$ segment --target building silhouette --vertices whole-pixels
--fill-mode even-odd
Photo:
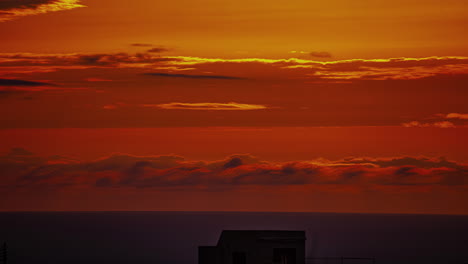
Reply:
[[[201,264],[305,264],[305,239],[306,241],[305,231],[291,231],[269,230],[223,230],[216,246],[200,246],[198,249],[198,263]]]

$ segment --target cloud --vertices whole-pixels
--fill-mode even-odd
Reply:
[[[322,51],[311,51],[313,52],[299,51],[294,50],[289,52],[289,53],[293,54],[308,55],[314,58],[330,58],[332,57],[331,53]]]
[[[402,123],[402,126],[407,127],[427,127],[446,128],[454,128],[456,127],[454,123],[448,121],[432,122],[425,122],[427,123],[416,121],[410,121],[412,122]]]
[[[131,46],[136,47],[149,47],[153,46],[152,44],[144,43],[134,43],[130,44]]]
[[[23,80],[15,79],[4,79],[0,78],[0,86],[30,86],[34,87],[41,86],[53,86],[54,84],[44,82],[32,81]]]
[[[241,80],[246,78],[218,75],[196,75],[180,74],[160,73],[145,73],[145,75],[163,77],[169,77],[180,78],[199,79],[218,79],[237,80]]]
[[[103,105],[102,108],[108,110],[114,110],[119,108],[128,107],[134,107],[153,108],[169,110],[220,110],[224,111],[245,110],[260,110],[270,108],[264,105],[250,104],[244,104],[232,102],[228,103],[181,103],[177,102],[160,104],[131,104],[120,102],[116,102],[118,103],[114,103]]]
[[[312,57],[319,58],[331,58],[332,56],[329,52],[319,51],[313,51],[308,54]]]
[[[468,119],[468,114],[458,113],[450,113],[446,114],[436,114],[432,116],[424,118],[424,121],[411,121],[400,124],[405,127],[428,127],[449,128],[454,128],[458,126],[464,126],[468,125],[467,121]]]
[[[268,107],[264,105],[252,104],[245,104],[232,102],[228,103],[189,103],[171,102],[173,103],[157,104],[146,104],[142,106],[147,107],[154,107],[162,109],[175,110],[229,110],[227,111],[234,110],[256,110],[267,109]]]
[[[4,79],[0,78],[0,98],[4,98],[8,96],[25,93],[26,92],[39,92],[53,90],[63,90],[62,88],[56,87],[56,85],[51,83],[35,81],[30,81],[18,79]]]
[[[85,5],[79,4],[80,0],[2,0],[0,3],[0,22],[10,20],[18,17],[45,13],[66,10],[82,7]]]
[[[393,167],[410,166],[422,168],[445,168],[462,169],[461,165],[454,162],[450,161],[443,157],[436,159],[432,158],[418,157],[399,157],[395,158],[388,158],[386,159],[382,158],[378,159],[368,158],[348,158],[334,162],[334,164],[343,165],[359,164],[360,165],[368,165],[374,167],[380,167],[382,168]]]
[[[115,103],[109,104],[103,106],[103,109],[110,110],[112,110],[127,106],[128,106],[130,105],[125,103],[119,102]]]
[[[124,154],[116,154],[93,161],[79,161],[58,156],[46,158],[37,156],[24,149],[14,149],[8,154],[0,158],[0,172],[3,177],[0,183],[0,188],[46,187],[63,188],[73,187],[126,188],[182,188],[233,189],[245,186],[285,186],[289,185],[314,186],[334,185],[367,186],[468,186],[468,166],[442,159],[407,157],[385,159],[353,158],[335,161],[313,161],[271,162],[263,161],[249,155],[234,155],[223,160],[213,161],[189,161],[182,157],[173,155],[159,156],[136,156]]]
[[[152,48],[148,50],[147,51],[147,52],[152,53],[160,53],[169,51],[169,49],[162,47],[154,47],[156,48]]]
[[[289,53],[294,54],[307,54],[309,53],[305,51],[301,51],[291,50],[293,51],[289,51]]]
[[[106,68],[131,68],[133,67],[138,68],[145,67],[149,65],[154,65],[163,64],[163,62],[178,60],[174,58],[167,58],[158,56],[154,56],[148,53],[137,53],[133,54],[123,53],[107,53],[85,54],[31,54],[27,53],[21,54],[0,54],[0,67],[9,68],[14,68],[21,67],[28,68],[37,67],[41,72],[48,68],[52,71],[56,69],[82,69],[99,67]]]
[[[109,110],[113,110],[118,108],[121,106],[114,104],[107,104],[109,105],[105,105],[104,104],[103,109]]]
[[[295,58],[283,59],[267,59],[255,58],[233,59],[207,58],[176,56],[169,57],[177,60],[169,63],[174,65],[185,66],[190,65],[195,68],[198,65],[222,65],[224,69],[231,64],[236,64],[245,65],[245,69],[252,69],[252,65],[269,65],[278,69],[283,69],[283,74],[291,74],[298,73],[293,77],[305,77],[322,82],[327,81],[333,82],[341,80],[410,80],[427,78],[439,75],[445,75],[468,74],[468,57],[436,57],[414,58],[365,59],[358,59],[327,61],[321,61]]]
[[[32,81],[17,79],[0,79],[0,98],[5,97],[12,95],[28,93],[37,92],[45,92],[49,91],[60,92],[65,92],[78,91],[89,90],[88,88],[74,87],[66,87],[60,86],[56,84],[46,82],[38,81]],[[31,97],[23,97],[23,99],[31,99]]]
[[[468,120],[468,114],[456,113],[450,113],[446,115],[446,118],[451,119],[457,119]]]
[[[163,72],[145,73],[152,76],[194,79],[224,79],[228,80],[251,79],[286,79],[307,80],[311,82],[328,82],[378,80],[412,80],[443,76],[447,78],[454,78],[458,75],[468,75],[468,57],[438,57],[371,59],[330,60],[324,61],[294,58],[280,59],[254,58],[227,59],[221,58],[208,58],[184,56],[162,56],[158,53],[147,53],[121,53],[75,54],[58,54],[0,53],[0,68],[4,72],[47,72],[63,69],[111,68],[116,69],[130,68],[146,70],[162,69],[179,70],[192,70],[195,74],[175,74]],[[233,72],[243,75],[243,77],[229,76]],[[214,72],[205,76],[204,72]]]

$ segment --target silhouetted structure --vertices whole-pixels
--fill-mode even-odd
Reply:
[[[0,252],[0,263],[5,264],[7,263],[7,258],[8,254],[6,241],[2,246]]]
[[[222,233],[216,246],[200,246],[198,252],[198,263],[201,264],[305,264],[305,239],[306,241],[305,231],[287,231],[265,230],[224,230]]]

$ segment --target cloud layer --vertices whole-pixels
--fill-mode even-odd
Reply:
[[[458,119],[467,120],[468,118],[468,114],[462,113],[450,113],[446,115],[446,118],[451,119]]]
[[[2,0],[0,3],[0,22],[10,20],[18,17],[45,13],[66,10],[82,7],[85,5],[79,4],[80,0]]]
[[[253,104],[245,104],[233,102],[227,103],[189,103],[171,102],[173,103],[157,104],[147,104],[142,106],[147,107],[153,107],[162,109],[175,110],[219,110],[223,111],[238,110],[256,110],[267,109],[268,107],[263,105]]]
[[[230,76],[216,75],[196,75],[180,74],[160,73],[145,73],[145,75],[161,77],[169,77],[180,78],[199,79],[219,79],[232,80],[236,80],[245,79],[243,78]]]
[[[65,119],[61,116],[33,110],[31,105],[30,113],[18,112],[0,125],[5,128],[20,127],[91,127],[214,126],[396,126],[421,127],[458,127],[466,125],[462,115],[466,110],[466,105],[463,101],[468,81],[468,57],[445,57],[333,60],[322,61],[295,58],[283,59],[268,59],[254,58],[232,59],[179,56],[166,56],[154,53],[120,53],[58,54],[0,53],[0,78],[55,83],[66,89],[77,88],[88,88],[89,93],[74,100],[74,107],[67,105],[59,107],[61,101],[47,96],[49,92],[37,97],[50,108],[56,108],[53,112],[64,111],[75,113]],[[154,109],[219,110],[249,110],[266,108],[272,111],[153,111]],[[121,109],[124,105],[137,107],[126,107],[125,111],[98,111],[104,109]],[[11,104],[3,107],[5,112],[13,112]],[[448,116],[432,118],[439,113],[453,114]],[[225,105],[230,102],[253,105]],[[82,119],[85,114],[93,118]],[[438,104],[426,104],[433,100]],[[120,117],[124,112],[127,118]],[[8,97],[16,100],[20,97]]]
[[[249,155],[233,155],[223,160],[215,161],[189,161],[179,156],[170,155],[162,156],[137,156],[122,154],[116,154],[93,161],[80,161],[58,156],[46,158],[37,156],[24,149],[16,148],[7,155],[0,158],[0,171],[3,178],[0,187],[8,189],[29,187],[62,188],[70,187],[161,188],[172,188],[233,189],[245,186],[286,186],[290,185],[313,186],[335,185],[340,186],[452,186],[468,186],[468,166],[441,158],[437,159],[406,157],[384,159],[352,158],[335,161],[321,160],[285,162],[271,162],[260,160]]]
[[[407,127],[427,127],[446,128],[454,128],[456,127],[454,123],[447,121],[432,122],[428,122],[410,121],[412,122],[403,123],[402,126]]]
[[[468,114],[462,113],[450,113],[446,114],[437,114],[431,117],[427,117],[425,120],[417,121],[413,121],[402,123],[402,126],[407,127],[425,127],[448,128],[454,128],[458,126],[466,126],[467,124],[466,120],[468,120]]]
[[[0,78],[0,87],[3,86],[30,86],[34,87],[39,86],[49,86],[54,85],[49,83],[43,82],[31,81],[15,79],[4,79]]]
[[[281,59],[270,59],[252,58],[236,59],[208,58],[181,56],[161,56],[157,53],[126,53],[76,54],[20,54],[0,53],[0,70],[12,72],[33,72],[54,71],[58,69],[116,68],[133,68],[146,70],[163,69],[170,70],[166,72],[143,72],[144,74],[161,77],[167,77],[197,79],[252,79],[265,78],[266,73],[271,80],[281,78],[328,82],[360,80],[410,80],[426,78],[439,75],[468,75],[468,57],[436,57],[414,58],[364,59],[321,61],[295,58]],[[172,71],[190,71],[190,73],[179,74]],[[231,76],[231,72],[236,72],[241,77]],[[214,74],[202,74],[208,72]]]

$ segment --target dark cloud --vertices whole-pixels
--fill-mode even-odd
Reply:
[[[181,162],[184,161],[184,158],[179,156],[147,156],[143,157],[120,154],[114,154],[114,155],[91,162],[86,164],[86,170],[94,172],[105,171],[120,171],[125,170],[132,167],[136,164],[148,164],[149,167],[156,169],[161,169],[170,168],[176,166]]]
[[[31,81],[15,79],[4,79],[0,78],[0,86],[30,86],[34,87],[39,86],[53,86],[54,84],[43,82]]]
[[[100,178],[96,180],[96,184],[95,182],[96,187],[108,187],[112,185],[113,184],[111,179],[110,178],[104,177],[105,178]]]
[[[70,63],[79,65],[98,66],[115,66],[121,63],[147,63],[156,61],[160,61],[160,58],[153,58],[150,56],[142,53],[138,53],[133,56],[126,53],[117,53],[113,54],[93,54],[87,55],[87,54],[75,56],[74,60],[71,60]]]
[[[170,62],[177,61],[177,58],[166,58],[152,55],[148,53],[138,53],[134,54],[122,53],[100,53],[96,54],[78,54],[56,55],[49,55],[45,54],[41,55],[17,54],[0,54],[0,67],[23,67],[34,66],[42,69],[45,67],[64,67],[62,68],[78,66],[101,67],[116,67],[124,64],[128,67],[137,64],[160,64],[164,62]]]
[[[230,76],[216,75],[194,75],[180,74],[160,73],[146,73],[144,74],[149,76],[166,77],[182,78],[201,79],[219,79],[238,80],[242,80],[246,78]]]
[[[1,1],[0,2],[0,9],[21,9],[34,8],[40,5],[54,2],[58,2],[55,0],[3,0]]]
[[[51,83],[35,81],[31,81],[16,79],[4,79],[0,78],[0,98],[5,98],[11,96],[19,95],[23,95],[26,93],[34,92],[38,92],[50,90],[65,90],[60,88],[56,85]],[[27,96],[22,98],[27,100],[31,98]]]
[[[162,47],[157,47],[147,50],[147,52],[152,53],[160,53],[169,51],[169,49]]]
[[[23,149],[14,149],[8,154],[0,158],[0,175],[5,175],[0,185],[5,188],[33,186],[65,187],[69,186],[154,188],[184,188],[199,187],[215,189],[236,188],[240,186],[307,185],[337,185],[418,186],[439,186],[468,185],[468,166],[442,159],[412,158],[382,159],[355,159],[349,160],[324,163],[301,161],[281,163],[261,161],[249,155],[235,155],[220,161],[188,161],[178,156],[136,156],[120,154],[88,162],[72,160],[58,156],[46,158],[38,157]]]
[[[422,157],[418,158],[412,157],[397,157],[399,158],[383,159],[374,159],[358,158],[354,158],[344,159],[342,163],[351,164],[370,164],[377,167],[388,167],[409,166],[413,166],[421,168],[438,168],[442,167],[449,168],[460,169],[461,165],[451,161],[448,161],[446,158],[442,157],[438,159],[431,159]]]
[[[72,9],[85,6],[79,4],[80,0],[0,0],[0,10],[4,10],[0,12],[0,22],[12,19],[16,17],[38,14],[57,11]]]
[[[144,43],[134,43],[130,44],[131,46],[136,47],[149,47],[153,46],[152,44]]]
[[[227,169],[230,168],[234,168],[243,165],[243,162],[241,158],[239,157],[234,157],[230,159],[223,165],[223,168]]]
[[[330,58],[333,56],[328,52],[322,52],[324,51],[320,52],[314,51],[309,53],[310,55],[311,56],[317,58]]]
[[[32,156],[35,154],[23,148],[17,147],[11,149],[7,156],[15,157],[22,156]]]

